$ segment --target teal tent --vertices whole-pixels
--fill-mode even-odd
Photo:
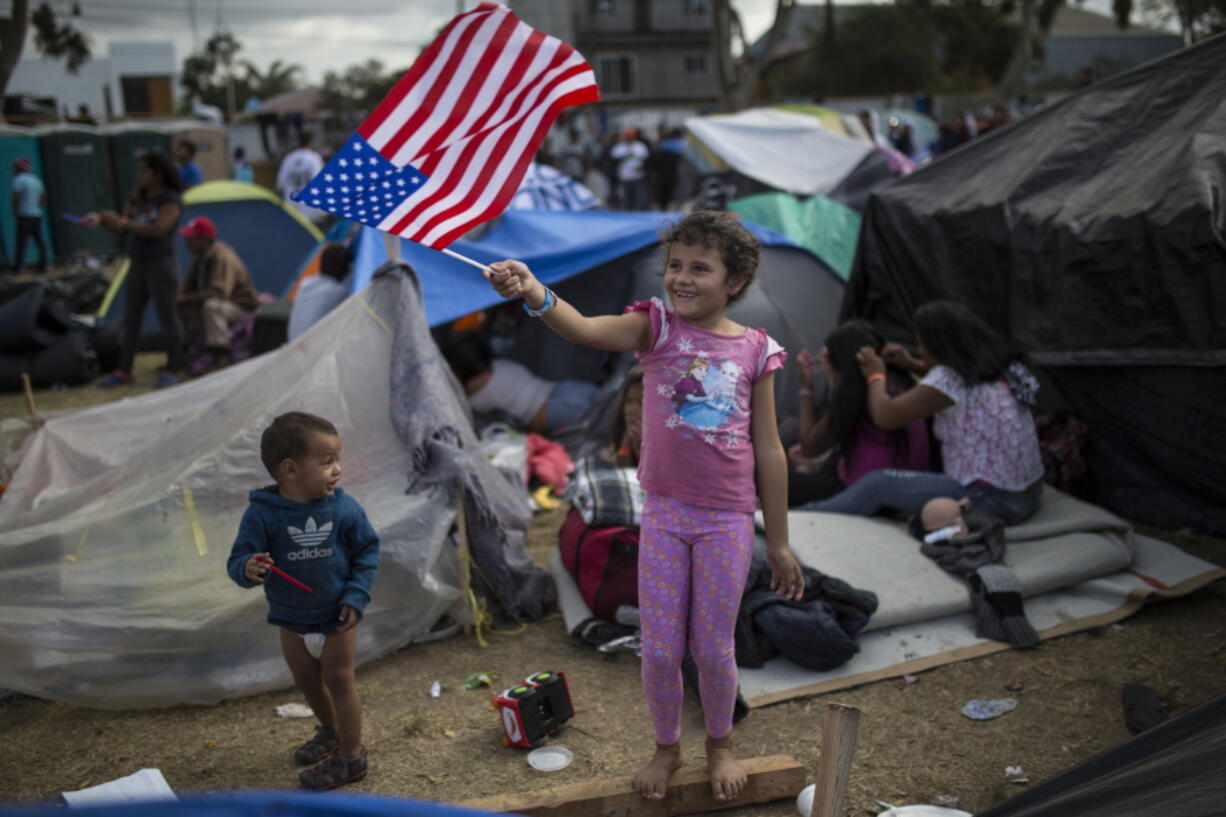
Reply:
[[[835,201],[819,196],[801,200],[787,193],[763,193],[735,200],[728,207],[748,220],[781,233],[814,253],[846,282],[851,272],[859,234],[861,218],[859,213]]]

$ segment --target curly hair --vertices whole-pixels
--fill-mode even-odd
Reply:
[[[662,234],[661,239],[666,248],[676,241],[683,244],[718,248],[726,271],[727,281],[732,284],[744,282],[743,286],[728,299],[730,305],[743,297],[756,276],[760,257],[761,246],[758,240],[732,216],[723,211],[704,210],[691,213],[674,224]]]
[[[277,467],[286,459],[297,459],[308,454],[311,434],[316,432],[339,437],[338,431],[332,423],[322,417],[304,412],[293,411],[277,416],[272,423],[262,433],[260,445],[261,460],[271,476],[277,480]]]

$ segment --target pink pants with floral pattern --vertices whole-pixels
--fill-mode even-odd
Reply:
[[[639,551],[638,585],[642,638],[642,683],[658,743],[668,745],[679,741],[683,684],[681,666],[687,645],[699,670],[700,696],[708,735],[718,739],[730,734],[738,681],[734,640],[735,624],[754,545],[754,522],[750,513],[695,506],[668,497],[648,494],[644,502]]]

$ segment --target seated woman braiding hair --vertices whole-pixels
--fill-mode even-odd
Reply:
[[[926,420],[917,419],[897,429],[885,430],[873,424],[868,411],[868,385],[861,374],[856,355],[865,346],[880,352],[885,344],[880,335],[864,320],[851,320],[843,323],[829,334],[815,361],[831,385],[827,409],[820,419],[815,419],[816,409],[811,398],[812,375],[804,355],[798,365],[797,372],[800,384],[799,440],[791,453],[793,464],[802,459],[812,460],[828,454],[836,460],[816,472],[805,473],[801,468],[789,476],[789,494],[793,505],[824,499],[854,484],[871,472],[888,468],[925,471],[931,468],[929,434]],[[899,368],[889,367],[886,376],[890,395],[901,394],[913,385],[909,376]]]
[[[918,419],[933,417],[933,431],[942,444],[943,474],[890,469],[872,472],[844,491],[824,501],[808,504],[804,509],[853,514],[873,514],[885,508],[915,516],[931,498],[969,499],[972,504],[994,513],[1010,525],[1020,524],[1037,512],[1044,472],[1035,425],[1030,412],[1039,386],[1033,375],[1010,349],[1006,340],[966,307],[949,301],[933,301],[918,308],[914,319],[918,357],[892,345],[882,350],[886,359],[924,375],[917,387],[892,397],[887,386],[886,363],[870,345],[860,349],[856,355],[868,392],[868,410],[873,424],[884,430],[899,429]]]

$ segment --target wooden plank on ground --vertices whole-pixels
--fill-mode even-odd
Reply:
[[[669,817],[713,811],[796,797],[805,785],[805,768],[796,758],[785,754],[740,760],[748,776],[748,783],[744,792],[733,801],[718,801],[712,794],[705,764],[687,764],[674,774],[665,799],[656,801],[648,800],[632,790],[632,778],[628,776],[582,782],[517,794],[500,795],[466,801],[458,805],[494,812],[519,814],[531,817]]]

